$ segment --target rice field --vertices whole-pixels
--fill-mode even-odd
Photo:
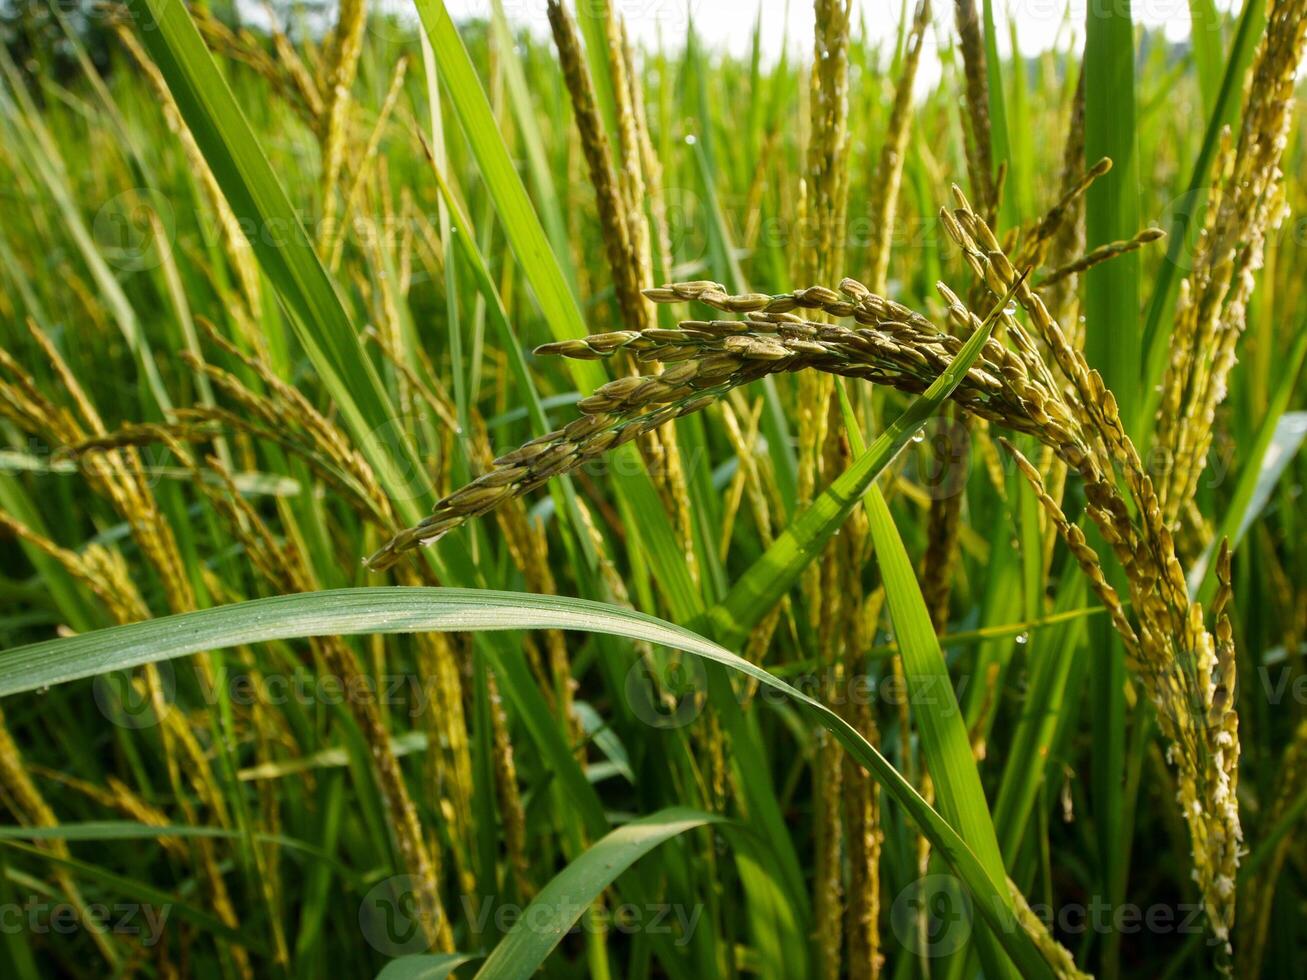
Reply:
[[[770,49],[767,14],[744,4],[735,45],[699,33],[689,15],[653,44],[628,29],[642,11],[613,0],[545,0],[548,29],[529,29],[503,0],[457,21],[441,0],[268,8],[155,0],[89,5],[16,0],[0,8],[0,960],[4,977],[767,978],[1306,977],[1307,555],[1304,538],[1307,191],[1298,74],[1307,44],[1307,0],[1190,1],[1184,41],[1143,26],[1126,2],[1040,12],[1063,26],[1051,49],[1021,57],[1021,26],[988,0],[814,1],[814,32]]]

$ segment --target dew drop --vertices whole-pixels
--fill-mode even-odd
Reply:
[[[1010,300],[1004,308],[1004,313],[1009,316],[1015,315],[1017,311],[1017,304],[1014,300]]]
[[[1015,638],[1015,642],[1019,645],[1026,645],[1029,641],[1029,632],[1021,632]]]
[[[911,441],[918,444],[924,442],[925,437],[924,432],[919,430],[912,435]]]
[[[685,144],[692,146],[697,144],[697,136],[694,134],[687,134],[684,139]]]

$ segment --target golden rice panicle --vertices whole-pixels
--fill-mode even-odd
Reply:
[[[621,320],[628,327],[643,329],[653,325],[652,310],[640,289],[652,280],[650,235],[643,211],[646,192],[640,123],[636,107],[640,98],[627,81],[628,68],[621,24],[615,10],[608,8],[605,21],[605,54],[613,81],[620,156],[616,164],[599,110],[576,23],[560,2],[549,0],[548,13],[596,200],[599,221]],[[691,577],[697,576],[692,539],[693,532],[679,448],[673,437],[651,431],[641,445],[691,566]]]
[[[1182,283],[1172,331],[1172,354],[1157,418],[1157,444],[1165,464],[1158,490],[1167,522],[1174,522],[1194,495],[1211,444],[1216,407],[1224,400],[1228,378],[1246,321],[1246,308],[1262,261],[1266,232],[1282,220],[1285,210],[1280,162],[1287,144],[1298,70],[1307,47],[1307,0],[1272,0],[1267,15],[1268,23],[1257,52],[1244,97],[1241,128],[1235,146],[1225,151],[1189,274]]]
[[[798,189],[802,246],[793,250],[793,274],[797,281],[825,281],[844,263],[849,175],[848,93],[851,28],[851,0],[814,0],[815,26],[807,108],[808,134],[805,172]],[[816,874],[813,885],[820,974],[835,977],[841,969],[843,911],[841,867],[842,831],[838,802],[841,749],[828,740],[820,745],[816,765],[820,780],[833,793],[818,795],[816,820],[819,826]],[[794,405],[796,430],[802,434],[797,453],[796,496],[800,504],[810,501],[829,471],[840,464],[837,430],[830,422],[837,414],[833,379],[820,372],[803,372],[797,379]],[[822,587],[820,562],[805,568],[800,583],[808,600],[806,608],[813,625],[831,620],[828,607],[833,590]],[[821,652],[829,656],[834,650],[825,642]]]
[[[920,394],[949,364],[963,343],[919,314],[891,300],[873,294],[854,279],[844,279],[839,292],[818,285],[775,296],[759,294],[729,296],[720,284],[708,282],[679,283],[645,291],[656,302],[696,300],[721,309],[751,311],[745,320],[683,321],[677,330],[616,331],[542,345],[536,352],[589,359],[607,357],[620,348],[634,352],[639,360],[674,362],[662,375],[623,377],[603,385],[578,404],[582,417],[495,460],[489,472],[438,502],[429,518],[397,535],[365,563],[376,571],[392,566],[405,551],[433,542],[460,524],[672,419],[703,409],[731,389],[770,374],[807,369],[864,379]],[[990,338],[979,361],[966,374],[953,397],[971,413],[1044,438],[1071,459],[1081,460],[1087,452],[1054,387],[1029,374],[1008,350]],[[789,310],[815,309],[870,325],[876,329],[806,321]],[[951,292],[953,306],[968,331],[980,323]]]
[[[646,192],[643,155],[641,151],[640,125],[635,107],[641,97],[628,75],[632,68],[629,62],[622,20],[614,4],[605,4],[605,34],[607,59],[613,82],[613,95],[617,116],[617,139],[620,155],[618,178],[622,209],[620,217],[626,224],[630,245],[627,260],[638,287],[652,282],[651,249],[648,226],[643,215]],[[647,323],[647,308],[643,301],[639,304],[644,309]]]
[[[1219,659],[1215,639],[1204,627],[1201,608],[1189,600],[1185,578],[1153,484],[1121,422],[1115,399],[1052,317],[1037,292],[1022,283],[1016,296],[1071,384],[1064,394],[1069,412],[1079,417],[1086,444],[1061,448],[1060,455],[1084,477],[1087,511],[1125,568],[1136,623],[1137,654],[1131,659],[1158,711],[1161,729],[1170,743],[1169,756],[1177,766],[1178,800],[1190,832],[1194,870],[1214,936],[1226,943],[1234,912],[1232,874],[1242,833],[1237,806],[1231,793],[1230,732],[1218,736],[1220,750],[1209,748],[1207,734],[1212,710],[1220,710],[1223,725],[1237,726],[1233,703],[1221,702],[1221,686],[1212,682],[1234,659],[1228,636]],[[993,293],[1001,295],[1010,287],[1016,273],[987,224],[955,189],[959,206],[944,224]],[[1118,466],[1134,503],[1135,517],[1116,484]],[[1078,547],[1077,561],[1093,564],[1088,554]],[[1052,500],[1040,498],[1046,510]]]
[[[630,376],[606,383],[578,404],[584,414],[561,429],[543,435],[496,459],[487,473],[438,501],[430,515],[417,525],[401,532],[364,562],[375,571],[392,566],[404,552],[433,542],[468,520],[539,487],[553,477],[569,472],[587,461],[659,427],[674,418],[695,412],[706,406],[729,387],[761,376],[767,369],[746,368],[742,359],[727,357],[725,365],[710,363],[677,365],[662,374],[650,377]]]
[[[810,132],[804,190],[810,235],[806,240],[814,245],[797,250],[798,280],[820,281],[831,277],[842,258],[848,186],[848,60],[851,10],[850,0],[814,0],[815,30],[809,101]]]

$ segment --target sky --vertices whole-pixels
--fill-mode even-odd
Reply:
[[[761,10],[763,50],[774,59],[787,44],[792,54],[807,56],[811,49],[814,17],[812,0],[611,0],[625,18],[633,37],[646,47],[656,47],[661,39],[669,47],[681,45],[691,16],[698,36],[710,45],[741,55],[749,50],[753,28]],[[1055,45],[1063,48],[1073,35],[1082,38],[1086,3],[1122,2],[1118,0],[998,0],[994,3],[1003,53],[1009,52],[1007,16],[1014,18],[1020,53],[1030,56]],[[1135,22],[1163,30],[1174,41],[1188,36],[1190,29],[1189,0],[1132,0]],[[902,14],[903,0],[853,0],[855,24],[864,19],[872,39],[893,39]],[[549,34],[545,0],[502,0],[510,22],[529,26],[543,37]],[[923,71],[936,60],[933,54],[941,36],[949,43],[954,4],[946,0],[933,0],[935,29],[923,54]],[[445,0],[454,19],[484,15],[488,5],[484,0]],[[1233,0],[1217,0],[1218,9],[1228,10]],[[909,0],[908,17],[917,0]]]

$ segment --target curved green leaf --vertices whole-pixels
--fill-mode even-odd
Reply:
[[[791,697],[810,718],[831,733],[894,797],[972,892],[975,904],[1025,977],[1051,977],[1047,963],[1017,921],[1006,885],[997,885],[961,837],[863,736],[830,708],[760,668],[693,632],[639,612],[582,599],[487,590],[410,587],[344,589],[273,597],[176,615],[15,648],[0,657],[0,696],[202,651],[310,636],[448,631],[560,629],[607,633],[678,649],[727,668]]]

